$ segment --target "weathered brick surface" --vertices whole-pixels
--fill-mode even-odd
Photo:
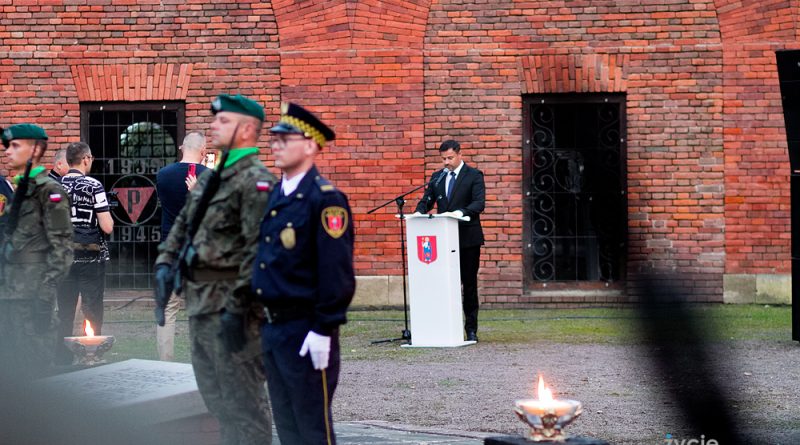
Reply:
[[[798,1],[772,0],[759,2],[718,1],[720,26],[723,39],[725,183],[726,245],[726,272],[732,274],[764,274],[789,273],[791,266],[790,261],[789,166],[778,78],[775,66],[775,50],[787,48],[800,48],[797,44]]]
[[[497,291],[484,283],[483,296],[486,301],[501,303],[521,297],[522,272],[519,266],[522,253],[521,244],[521,170],[498,172],[504,167],[520,165],[520,94],[601,91],[623,91],[627,93],[628,213],[642,216],[629,222],[628,271],[664,268],[701,276],[694,291],[701,299],[719,299],[724,268],[724,204],[722,148],[722,96],[720,35],[712,2],[590,2],[572,8],[570,2],[532,2],[523,7],[513,2],[494,2],[491,6],[480,2],[443,2],[433,6],[427,36],[426,89],[426,138],[436,139],[448,133],[471,142],[477,154],[498,146],[505,157],[495,157],[488,152],[478,162],[496,182],[488,187],[510,192],[493,203],[499,212],[487,215],[488,221],[499,220],[497,226],[489,226],[489,235],[502,234],[506,243],[490,242],[485,249],[484,278],[501,273],[507,277]],[[503,77],[498,62],[505,59],[521,65],[521,74]],[[476,114],[474,108],[482,109],[485,88],[491,90],[488,109]],[[494,256],[509,255],[510,263],[491,261]],[[436,62],[449,66],[450,71],[438,74]],[[483,143],[481,137],[499,137],[495,142]],[[718,186],[716,192],[706,191],[705,186]]]
[[[253,1],[231,3],[206,1],[190,2],[175,0],[153,1],[119,1],[103,0],[90,2],[13,0],[0,2],[0,119],[3,124],[24,120],[38,122],[47,129],[53,148],[80,138],[79,101],[120,100],[141,100],[186,99],[187,131],[204,129],[209,121],[208,103],[217,93],[234,89],[257,97],[276,110],[280,100],[280,87],[277,24],[270,4]]]
[[[320,169],[351,196],[358,236],[357,265],[359,275],[398,275],[400,271],[399,229],[394,204],[372,215],[366,211],[422,183],[440,163],[437,146],[445,137],[461,140],[467,160],[486,172],[487,210],[483,218],[487,242],[482,254],[481,295],[484,302],[500,305],[623,302],[623,296],[599,293],[571,300],[542,294],[528,295],[523,282],[522,104],[524,94],[599,92],[625,93],[627,114],[628,290],[635,294],[638,274],[654,269],[675,271],[688,281],[691,298],[701,301],[721,301],[723,274],[787,273],[789,269],[788,161],[773,51],[797,46],[799,0],[623,0],[619,1],[405,0],[291,0],[226,2],[169,0],[68,2],[64,1],[0,0],[0,124],[29,119],[46,126],[56,146],[80,137],[79,101],[186,99],[187,130],[204,129],[209,121],[208,101],[221,91],[236,91],[256,97],[266,105],[270,121],[275,119],[282,99],[303,102],[333,125],[339,138],[320,157]],[[412,210],[421,192],[410,195],[407,210]]]
[[[72,77],[77,80],[75,87],[80,102],[91,101],[186,100],[193,64],[159,64],[83,65],[72,65]]]
[[[282,55],[282,99],[306,104],[337,131],[337,141],[324,149],[318,163],[321,171],[339,187],[347,192],[355,215],[357,238],[357,272],[362,275],[395,275],[400,273],[400,229],[398,220],[393,217],[398,208],[393,204],[371,215],[365,214],[369,210],[422,183],[424,172],[422,53],[410,50],[361,50],[330,52],[307,51]],[[409,202],[405,210],[413,212],[414,202]],[[413,198],[418,200],[420,191]]]

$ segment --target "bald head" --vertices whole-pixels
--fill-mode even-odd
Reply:
[[[180,148],[183,154],[182,162],[195,163],[202,163],[205,156],[206,140],[204,133],[194,131],[196,132],[191,132],[186,135]]]

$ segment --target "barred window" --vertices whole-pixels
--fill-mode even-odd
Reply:
[[[157,246],[165,235],[160,233],[161,212],[155,189],[156,174],[163,167],[177,161],[179,143],[183,138],[185,130],[185,102],[149,102],[94,102],[81,104],[81,137],[91,148],[94,159],[90,175],[101,182],[110,196],[111,214],[116,224],[109,240],[111,259],[106,268],[106,287],[113,289],[152,289],[152,267],[157,255]]]
[[[524,97],[525,141],[523,146],[525,203],[525,246],[526,282],[529,289],[540,289],[543,282],[604,282],[608,284],[625,279],[627,212],[624,132],[625,128],[625,96],[612,94],[550,94]]]

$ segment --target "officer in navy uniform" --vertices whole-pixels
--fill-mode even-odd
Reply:
[[[331,400],[337,385],[340,367],[339,326],[346,322],[346,312],[354,294],[353,242],[354,236],[351,213],[346,196],[320,175],[314,164],[315,157],[327,142],[335,138],[335,133],[308,111],[295,104],[283,104],[280,122],[271,129],[271,146],[276,166],[282,170],[282,179],[278,188],[272,193],[261,225],[259,243],[252,276],[252,289],[265,306],[265,321],[261,331],[265,366],[274,419],[281,445],[335,444],[331,412]]]

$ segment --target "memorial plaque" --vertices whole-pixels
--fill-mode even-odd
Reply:
[[[209,413],[198,390],[191,364],[134,359],[125,361],[63,374],[41,381],[56,394],[80,400],[97,409],[108,410],[133,418],[145,425],[161,423],[203,415]]]

